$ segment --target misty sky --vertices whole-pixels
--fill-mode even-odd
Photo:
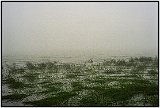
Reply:
[[[93,54],[100,53],[114,55],[132,55],[136,54],[147,55],[157,55],[158,51],[158,3],[150,2],[85,2],[36,2],[25,3],[19,2],[3,2],[2,7],[2,52],[3,56],[8,55],[46,55],[52,55],[60,53],[63,54],[81,53],[82,54],[88,53]]]

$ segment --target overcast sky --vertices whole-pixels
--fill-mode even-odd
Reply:
[[[38,2],[36,3],[32,2],[28,3],[16,2],[3,2],[2,7],[2,52],[3,56],[8,55],[17,55],[21,54],[32,55],[52,55],[60,53],[63,54],[82,53],[99,53],[115,55],[132,55],[136,54],[147,55],[157,55],[158,51],[158,3],[148,2],[83,2]]]

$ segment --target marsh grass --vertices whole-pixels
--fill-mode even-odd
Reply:
[[[18,81],[15,79],[11,77],[8,77],[5,81],[7,85],[8,83],[8,86],[12,89],[22,89],[31,87],[31,85],[30,84],[26,84],[22,82]]]
[[[35,101],[30,101],[24,103],[32,105],[37,106],[65,106],[65,102],[67,102],[70,97],[77,95],[76,93],[66,92],[60,92],[55,95],[57,96],[50,97],[43,99]]]
[[[84,89],[83,84],[82,86],[81,82],[72,82],[72,85],[73,91],[80,91]]]
[[[23,94],[12,94],[10,95],[2,96],[2,99],[5,100],[15,101],[19,101],[23,99],[29,95]]]
[[[66,74],[66,78],[70,78],[68,79],[73,78],[77,78],[78,75],[73,73],[68,73],[70,74]]]
[[[72,100],[72,105],[77,106],[133,106],[131,105],[138,106],[158,106],[158,96],[159,92],[158,89],[158,85],[156,82],[158,74],[158,58],[153,58],[142,57],[138,58],[131,58],[127,61],[128,60],[115,60],[113,59],[109,60],[105,60],[101,63],[94,64],[94,60],[89,60],[83,64],[63,63],[51,62],[47,62],[37,63],[27,62],[24,67],[18,67],[15,63],[7,66],[8,70],[8,76],[2,79],[3,85],[7,85],[12,90],[12,94],[2,96],[2,100],[15,101],[21,101],[24,105],[41,106],[66,106],[70,105],[68,100]],[[24,99],[34,94],[38,95],[36,100],[26,100]],[[140,99],[136,100],[136,95],[141,95]],[[146,79],[143,75],[149,75],[150,77]],[[24,92],[16,92],[20,90]],[[68,90],[63,88],[68,87]],[[84,91],[89,91],[85,93]],[[43,98],[39,98],[43,96]]]

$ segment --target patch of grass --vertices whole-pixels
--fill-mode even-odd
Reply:
[[[28,73],[22,77],[25,78],[27,81],[32,82],[36,81],[37,79],[38,74],[36,73]]]
[[[60,89],[61,88],[57,88],[53,86],[52,87],[48,87],[47,90],[45,90],[38,93],[43,94],[41,93],[46,94],[47,94],[51,92],[54,92],[52,93],[59,91]]]
[[[37,68],[43,70],[41,69],[46,69],[47,65],[46,63],[39,63],[38,65],[37,63]]]
[[[13,89],[22,89],[26,87],[32,87],[32,86],[28,84],[24,84],[23,82],[18,81],[11,77],[9,77],[6,79],[6,83],[10,85],[8,86]]]
[[[158,95],[154,95],[152,96],[147,96],[146,99],[146,103],[150,103],[152,107],[153,106],[157,106],[158,108],[159,104]]]
[[[157,95],[158,97],[158,86],[154,84],[150,84],[150,83],[144,80],[137,80],[132,84],[121,84],[121,88],[115,88],[109,87],[105,88],[101,86],[102,87],[85,87],[85,89],[90,90],[94,90],[94,92],[90,95],[86,97],[83,97],[82,101],[81,99],[81,106],[112,106],[116,105],[120,106],[124,106],[128,105],[128,100],[132,98],[135,95],[140,93],[145,95],[146,96],[153,96]],[[152,103],[152,101],[150,102],[154,105],[157,104],[156,98],[153,99],[155,99]]]
[[[24,68],[18,68],[17,70],[16,68],[16,73],[18,73],[22,74],[26,71],[25,70]]]
[[[68,92],[62,92],[58,93],[55,97],[50,97],[43,99],[35,101],[31,101],[25,102],[23,103],[35,106],[65,106],[65,104],[64,103],[68,101],[68,99],[72,97],[73,96],[78,95],[76,93]]]
[[[69,73],[67,75],[66,73],[66,78],[76,78],[77,76],[77,74],[73,74]]]
[[[94,90],[96,92],[100,92],[98,93],[105,91],[105,88],[101,86],[96,86],[94,87],[84,87],[84,89],[89,90]]]
[[[29,95],[23,94],[14,94],[10,95],[2,96],[2,100],[4,100],[17,101],[22,100],[24,98],[28,96]]]
[[[47,69],[53,69],[55,65],[55,63],[49,62],[46,63]]]
[[[35,69],[36,68],[34,64],[30,62],[26,62],[26,67],[30,70]]]
[[[155,75],[159,73],[155,71],[157,70],[153,70],[153,69],[147,72],[150,74],[151,74]]]
[[[48,90],[53,91],[57,90],[57,88],[59,88],[54,85],[50,83],[48,84],[42,85],[43,88],[47,88]]]
[[[51,83],[53,82],[44,82],[40,84],[42,85],[41,86],[44,88],[48,88],[59,87],[63,85],[63,83],[59,82]]]
[[[103,83],[107,82],[106,79],[97,79],[90,81],[93,83],[105,84]]]
[[[133,95],[135,93],[128,92],[130,93],[126,93],[126,90],[125,89],[111,88],[106,89],[102,88],[92,88],[96,91],[94,92],[90,95],[86,97],[82,97],[84,98],[79,102],[81,102],[81,106],[115,106],[113,105],[118,103],[124,106],[124,105],[128,104],[126,102],[126,100],[130,99]]]
[[[80,106],[114,106],[112,105],[116,103],[109,97],[107,97],[107,96],[102,94],[102,91],[98,92],[99,91],[95,91],[88,94],[88,95],[83,97],[80,101]]]
[[[73,82],[71,83],[72,85],[73,91],[80,91],[84,88],[82,84],[79,82]]]

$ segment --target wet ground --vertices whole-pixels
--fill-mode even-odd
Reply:
[[[11,62],[6,59],[3,61],[2,76],[2,106],[158,106],[158,59],[150,57],[138,57],[140,58],[133,57],[135,58],[119,59],[108,59],[94,60],[92,59],[79,62],[81,63],[71,62],[51,61],[35,62],[31,60],[25,61],[18,60],[18,62]]]

